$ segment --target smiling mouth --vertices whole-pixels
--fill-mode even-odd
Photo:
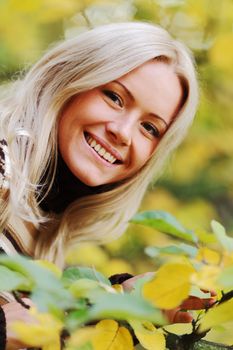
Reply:
[[[118,159],[114,156],[101,145],[93,138],[87,133],[85,131],[84,135],[86,140],[89,145],[98,155],[99,156],[106,161],[112,164],[122,164],[122,161]]]

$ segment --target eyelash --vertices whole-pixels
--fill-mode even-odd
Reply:
[[[103,93],[115,104],[122,108],[124,105],[122,98],[116,93],[114,91],[110,90],[103,90]],[[158,128],[151,123],[147,122],[146,122],[141,123],[141,124],[147,132],[153,136],[153,137],[158,138],[161,136],[159,131]],[[149,125],[150,131],[148,128]]]
[[[147,132],[153,136],[153,137],[158,138],[160,137],[160,132],[157,127],[155,127],[152,123],[146,122],[142,122],[141,124]],[[149,125],[149,129],[148,127]]]
[[[110,100],[111,98],[111,101],[117,105],[122,108],[124,104],[122,98],[116,93],[110,90],[103,90],[103,92]]]

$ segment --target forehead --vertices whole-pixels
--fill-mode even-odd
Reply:
[[[183,94],[180,80],[174,70],[173,66],[163,62],[159,62],[155,60],[152,60],[147,62],[123,76],[118,79],[116,79],[127,88],[133,96],[136,102],[149,113],[157,114],[169,122],[176,112],[180,104]]]

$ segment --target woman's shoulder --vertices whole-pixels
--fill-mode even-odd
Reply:
[[[9,187],[10,167],[10,164],[8,148],[7,143],[4,139],[0,139],[0,191],[7,190]]]

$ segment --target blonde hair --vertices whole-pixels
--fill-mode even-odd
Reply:
[[[179,77],[182,84],[185,96],[185,100],[176,118],[160,142],[153,156],[141,170],[134,176],[124,181],[116,188],[107,192],[82,198],[71,204],[61,216],[51,221],[56,229],[42,233],[35,249],[35,255],[57,262],[63,254],[64,249],[78,242],[90,240],[101,242],[120,236],[125,230],[129,220],[137,211],[149,183],[160,175],[164,164],[170,153],[180,144],[192,122],[198,104],[198,88],[192,56],[182,44],[172,39],[164,29],[154,25],[143,23],[130,22],[113,24],[102,26],[83,33],[76,38],[65,41],[49,51],[27,74],[23,80],[18,82],[10,98],[6,99],[1,107],[1,129],[9,147],[9,153],[13,170],[10,182],[10,193],[7,207],[2,215],[2,221],[6,222],[6,216],[16,215],[35,224],[42,223],[47,220],[39,207],[37,196],[40,191],[39,184],[42,177],[47,171],[50,175],[55,173],[57,153],[57,124],[60,112],[66,103],[73,96],[101,85],[120,77],[149,60],[154,59],[162,60],[168,64],[174,66],[174,70]]]

